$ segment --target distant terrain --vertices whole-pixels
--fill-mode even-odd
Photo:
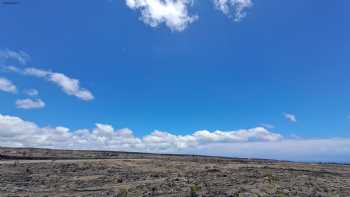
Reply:
[[[93,197],[108,196],[124,197],[153,196],[164,196],[194,197],[199,196],[266,197],[282,197],[286,196],[313,197],[350,197],[350,165],[336,164],[299,163],[282,161],[211,157],[190,155],[167,155],[136,153],[104,151],[84,151],[17,148],[0,148],[0,196],[33,196],[37,197],[52,196],[89,196]]]

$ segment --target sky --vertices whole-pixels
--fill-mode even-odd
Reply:
[[[43,0],[21,1],[17,4],[5,4],[0,0],[0,146],[139,151],[167,153],[183,153],[240,157],[281,159],[299,161],[350,162],[350,92],[348,88],[350,67],[350,48],[349,1],[303,0],[284,1],[268,0],[103,0],[96,1],[76,0],[47,1]]]

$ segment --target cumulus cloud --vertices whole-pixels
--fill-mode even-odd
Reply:
[[[292,114],[288,113],[285,113],[283,114],[286,119],[290,122],[293,123],[297,122],[296,116]]]
[[[53,83],[60,87],[66,94],[74,96],[85,101],[89,101],[94,99],[94,97],[92,93],[88,90],[84,88],[80,87],[80,81],[77,79],[71,78],[62,73],[54,72],[47,70],[40,69],[36,68],[29,68],[21,69],[17,67],[11,66],[3,66],[3,68],[7,71],[13,72],[29,76],[31,76],[44,79]]]
[[[33,100],[28,98],[26,99],[20,99],[16,100],[16,104],[15,102],[17,108],[22,109],[34,109],[43,108],[45,107],[45,103],[40,99]]]
[[[16,93],[17,89],[15,85],[9,80],[5,78],[1,78],[0,76],[0,91],[2,91],[12,93]]]
[[[195,132],[193,135],[194,136],[200,141],[205,142],[237,142],[258,141],[277,141],[283,138],[280,134],[278,134],[269,132],[268,130],[262,127],[256,127],[258,128],[240,130],[236,131],[226,131],[228,132],[219,131],[211,132],[206,130],[200,131]]]
[[[8,61],[8,60],[12,60],[16,61],[21,64],[25,65],[28,61],[29,59],[30,61],[30,56],[26,53],[25,52],[20,50],[21,51],[17,51],[6,49],[4,50],[0,50],[0,58],[1,62]]]
[[[176,135],[166,132],[158,131],[156,130],[149,135],[145,136],[142,141],[145,145],[145,149],[151,152],[153,151],[160,152],[174,151],[175,150],[182,149],[190,147],[194,147],[199,144],[198,140],[195,137],[191,135],[182,136],[180,135]]]
[[[60,126],[56,127],[40,127],[36,123],[24,120],[18,117],[5,115],[0,115],[0,146],[23,147],[58,148],[63,149],[87,149],[104,150],[135,151],[161,153],[178,153],[195,154],[237,157],[281,159],[299,161],[327,161],[350,162],[348,155],[350,155],[350,139],[346,138],[312,139],[289,139],[283,138],[280,134],[272,132],[260,127],[250,129],[234,131],[199,131],[186,135],[177,135],[162,131],[155,131],[143,137],[136,137],[131,129],[126,128],[122,129],[114,129],[111,125],[105,124],[96,124],[94,128],[90,129],[80,129],[72,131],[68,128]]]
[[[192,0],[126,0],[126,3],[129,8],[140,11],[141,13],[140,19],[145,23],[153,27],[156,27],[163,23],[173,31],[183,31],[188,25],[197,20],[198,16],[190,15],[188,9],[191,4],[192,4]]]
[[[39,95],[39,91],[36,89],[26,89],[28,90],[24,90],[24,94],[25,94],[32,97],[35,96]]]
[[[246,10],[246,9],[250,8],[253,4],[251,0],[214,0],[215,7],[226,15],[234,18],[234,21],[238,22],[240,21],[247,15]]]
[[[121,129],[114,129],[111,125],[103,124],[96,124],[95,128],[91,129],[80,129],[75,131],[71,131],[67,128],[61,126],[57,127],[40,127],[36,124],[32,122],[26,121],[18,117],[2,115],[0,115],[0,146],[8,145],[15,146],[49,147],[56,148],[76,148],[99,149],[127,150],[138,151],[161,152],[171,152],[188,148],[200,146],[215,143],[232,143],[256,141],[278,141],[282,139],[281,135],[269,131],[263,128],[259,127],[251,129],[234,131],[217,131],[213,132],[207,131],[198,131],[188,135],[177,135],[162,131],[157,130],[147,135],[140,138],[134,136],[133,131],[127,128]]]

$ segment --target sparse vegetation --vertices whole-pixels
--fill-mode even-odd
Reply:
[[[197,185],[193,185],[193,187],[192,185],[190,189],[191,193],[190,196],[193,197],[198,197],[199,196],[198,193],[199,192],[201,188]]]
[[[120,187],[119,192],[117,196],[118,197],[128,197],[128,189],[126,188],[121,188]]]
[[[268,182],[273,183],[274,182],[278,182],[279,180],[278,176],[273,174],[271,173],[273,172],[269,172],[265,175],[265,179],[266,178]]]

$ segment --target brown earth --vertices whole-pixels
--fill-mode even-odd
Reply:
[[[208,196],[259,197],[308,196],[350,197],[350,165],[334,164],[319,164],[297,163],[281,161],[244,159],[180,155],[164,155],[120,152],[82,151],[71,151],[40,149],[26,149],[0,148],[0,196],[31,196],[35,197],[50,196],[117,196],[121,197],[146,196]]]

